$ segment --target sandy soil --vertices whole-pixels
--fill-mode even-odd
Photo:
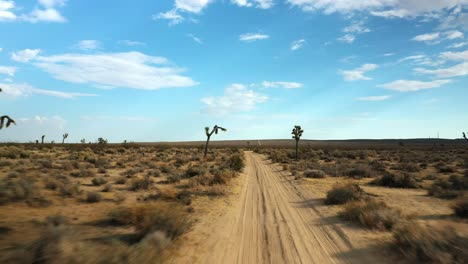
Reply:
[[[224,200],[218,208],[213,208],[210,213],[203,215],[192,231],[187,234],[177,255],[172,262],[177,263],[385,263],[387,259],[383,255],[378,256],[375,250],[355,247],[360,243],[352,242],[346,232],[335,218],[325,217],[315,207],[322,206],[322,198],[314,197],[313,193],[295,183],[292,178],[273,165],[262,156],[251,152],[246,152],[246,165],[245,174],[241,176],[239,192]]]

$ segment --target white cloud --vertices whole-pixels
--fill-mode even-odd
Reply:
[[[3,50],[3,48],[0,48],[0,52],[4,51]]]
[[[439,39],[440,35],[439,31],[434,33],[429,33],[416,36],[412,39],[413,41],[426,42],[433,42]]]
[[[279,88],[290,89],[294,89],[303,87],[303,85],[302,83],[294,82],[279,82],[263,81],[262,84],[263,87],[270,88]]]
[[[194,41],[198,43],[199,44],[203,44],[203,41],[199,38],[192,34],[190,34],[186,35]]]
[[[374,70],[378,68],[378,64],[365,64],[360,67],[352,70],[342,71],[340,71],[340,74],[343,75],[345,81],[350,81],[365,80],[369,80],[373,79],[364,75],[366,72]]]
[[[75,48],[87,51],[90,50],[94,50],[100,48],[100,42],[96,40],[82,40],[75,44]]]
[[[468,62],[464,62],[447,68],[443,68],[431,70],[430,69],[418,68],[414,69],[417,73],[433,75],[437,76],[439,78],[447,78],[460,76],[464,76],[468,75]]]
[[[251,42],[259,40],[268,39],[269,37],[269,35],[256,33],[247,33],[239,36],[240,41]]]
[[[453,31],[448,31],[444,32],[444,34],[446,38],[447,39],[451,40],[460,38],[464,38],[464,34],[462,32],[455,30],[451,30]]]
[[[436,59],[429,57],[423,54],[417,54],[419,55],[414,55],[403,58],[398,61],[398,63],[404,62],[406,61],[410,61],[414,64],[418,65],[422,65],[436,67],[441,65],[445,63],[445,60],[440,58]]]
[[[16,72],[17,68],[16,67],[4,66],[0,66],[0,74],[6,74],[4,75],[14,76]]]
[[[142,42],[137,41],[127,40],[121,40],[117,43],[128,46],[142,46],[147,44]]]
[[[468,61],[468,50],[461,52],[442,52],[440,56],[445,59],[453,61]]]
[[[96,96],[96,94],[79,93],[67,92],[52,90],[39,89],[32,86],[28,84],[0,83],[0,87],[2,88],[4,94],[8,96],[14,97],[29,96],[35,94],[44,95],[62,98],[67,99],[71,99],[77,97],[92,96]]]
[[[406,80],[398,80],[390,83],[383,84],[378,86],[386,89],[403,92],[409,92],[422,90],[427,89],[437,88],[445,84],[451,83],[453,81],[449,80],[437,80],[426,82],[422,81]]]
[[[234,3],[239,6],[244,7],[252,7],[254,6],[253,2],[254,3],[256,8],[264,9],[268,9],[272,7],[274,5],[273,0],[230,0]]]
[[[292,51],[300,49],[306,42],[304,39],[300,39],[295,41],[294,41],[291,43],[291,47],[290,48]]]
[[[196,13],[200,13],[212,0],[176,0],[175,3],[175,7],[178,9],[188,12]]]
[[[255,108],[256,105],[265,102],[269,99],[266,95],[260,94],[248,89],[245,85],[239,84],[233,84],[224,89],[224,95],[219,97],[210,97],[202,98],[201,100],[206,106],[203,111],[214,114],[219,114],[221,115],[239,112],[249,111]]]
[[[17,19],[17,16],[14,14],[12,10],[15,8],[15,3],[12,1],[10,1],[0,0],[0,21],[13,21]]]
[[[363,101],[382,101],[387,100],[391,98],[391,96],[387,95],[383,95],[385,96],[374,96],[362,97],[358,98],[358,100]]]
[[[198,84],[190,78],[180,75],[185,69],[178,68],[173,65],[165,58],[146,55],[140,52],[132,51],[133,52],[115,53],[83,54],[65,54],[49,56],[37,56],[29,60],[35,66],[47,72],[57,79],[73,83],[88,83],[98,87],[105,87],[109,88],[118,87],[122,87],[147,90],[154,90],[162,88],[183,87],[189,87]]]
[[[304,11],[322,11],[327,14],[336,13],[348,14],[358,12],[368,12],[372,15],[389,18],[396,17],[396,18],[421,16],[448,10],[460,4],[467,4],[466,0],[394,0],[372,0],[368,1],[348,0],[287,0],[292,6],[296,6],[300,8]]]
[[[41,51],[40,49],[26,49],[17,52],[13,52],[11,56],[11,59],[18,62],[27,62],[36,57]]]
[[[403,18],[409,16],[410,12],[407,10],[402,9],[398,9],[399,10],[376,11],[370,11],[371,15],[380,17],[389,18]]]
[[[451,49],[460,48],[464,47],[464,46],[468,45],[468,42],[458,42],[460,43],[456,43],[449,46],[447,48]]]
[[[337,39],[341,41],[348,43],[353,43],[358,35],[360,35],[372,31],[368,28],[364,26],[364,21],[354,21],[348,26],[343,29],[343,31],[345,35]]]
[[[153,19],[156,20],[161,19],[166,20],[170,20],[169,25],[176,25],[184,21],[184,20],[183,16],[178,13],[176,9],[172,9],[164,13],[160,13],[157,15],[153,15]]]

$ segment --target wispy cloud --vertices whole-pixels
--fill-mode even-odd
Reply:
[[[390,99],[392,97],[389,95],[385,95],[381,96],[374,96],[362,97],[358,98],[358,100],[363,101],[382,101]]]
[[[244,7],[254,7],[262,9],[268,9],[274,6],[273,0],[230,0],[234,3],[239,6]]]
[[[406,80],[397,80],[392,82],[380,85],[378,85],[378,87],[401,92],[411,92],[428,89],[437,88],[441,86],[453,82],[450,80],[437,80],[425,82],[424,81]]]
[[[82,40],[80,41],[74,45],[75,48],[86,51],[98,49],[100,48],[101,44],[99,41],[95,40]]]
[[[197,43],[199,44],[203,44],[203,41],[198,37],[192,34],[188,34],[187,36]]]
[[[6,74],[4,75],[14,76],[16,72],[17,68],[16,67],[8,66],[0,66],[0,74]]]
[[[298,39],[300,40],[293,41],[291,44],[290,50],[291,49],[293,51],[297,50],[303,47],[303,46],[306,42],[305,39]]]
[[[18,62],[27,62],[36,57],[41,51],[40,49],[26,49],[17,52],[13,52],[11,55],[11,59]]]
[[[178,13],[176,9],[173,9],[166,12],[161,13],[152,16],[153,20],[169,20],[169,25],[176,25],[181,23],[184,21],[184,17],[180,14]]]
[[[143,46],[147,44],[142,42],[137,41],[127,40],[120,40],[118,43],[122,45],[131,46]]]
[[[254,42],[254,41],[267,39],[271,36],[265,34],[255,33],[247,33],[239,36],[239,40],[246,42]]]
[[[80,93],[70,92],[66,92],[54,90],[49,90],[36,88],[28,84],[3,83],[0,83],[0,87],[2,88],[4,94],[8,96],[13,97],[30,96],[34,94],[50,96],[62,98],[66,99],[70,99],[78,97],[82,97],[97,96],[96,94]]]
[[[302,83],[294,82],[279,82],[263,81],[262,84],[263,87],[268,88],[276,88],[293,89],[302,88],[303,86],[303,84]]]
[[[255,108],[257,104],[265,102],[269,99],[267,96],[253,91],[246,86],[242,84],[233,84],[225,88],[224,95],[217,97],[207,97],[200,99],[206,106],[202,111],[207,113],[223,115],[228,114],[239,112],[249,111]]]
[[[176,67],[163,57],[157,57],[144,54],[136,51],[131,52],[115,53],[83,54],[64,54],[48,56],[29,56],[24,62],[29,62],[33,65],[47,72],[57,79],[73,83],[87,83],[99,87],[103,86],[108,88],[121,87],[148,90],[154,90],[162,88],[185,87],[189,87],[198,84],[190,78],[180,74],[186,69]]]
[[[345,35],[337,39],[340,41],[348,43],[353,43],[359,34],[360,35],[372,31],[368,28],[364,26],[364,21],[354,21],[348,26],[343,29],[343,31]]]
[[[364,74],[370,71],[372,71],[378,68],[378,64],[365,64],[360,67],[352,70],[344,70],[340,71],[340,73],[344,78],[345,81],[350,81],[365,80],[369,80],[373,79],[364,75]]]

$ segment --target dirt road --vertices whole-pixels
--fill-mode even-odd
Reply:
[[[359,253],[353,255],[348,253],[353,251],[353,247],[344,232],[331,221],[321,216],[313,207],[314,199],[304,196],[303,192],[293,183],[291,178],[282,173],[262,156],[251,152],[245,152],[246,162],[245,179],[235,200],[218,217],[202,220],[190,235],[192,240],[188,247],[182,250],[182,255],[174,262],[179,263],[351,263],[381,263],[381,261],[375,262],[375,257]]]

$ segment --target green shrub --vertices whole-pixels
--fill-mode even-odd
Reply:
[[[86,198],[86,202],[91,203],[96,203],[101,201],[102,199],[102,195],[97,192],[88,192]]]
[[[304,171],[304,177],[311,178],[325,178],[326,176],[325,172],[321,170],[316,170],[308,169]]]
[[[371,184],[388,187],[393,188],[418,188],[418,185],[413,176],[410,175],[405,173],[396,175],[391,173],[386,173],[386,174],[372,181]]]
[[[464,196],[454,203],[453,207],[452,207],[456,215],[462,218],[468,218],[468,197],[466,196]]]

